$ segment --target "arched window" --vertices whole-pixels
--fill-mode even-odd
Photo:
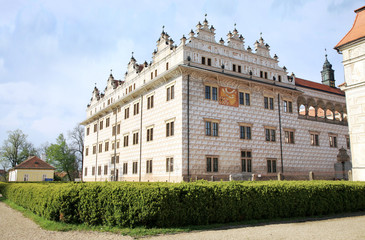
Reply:
[[[317,117],[321,118],[325,118],[325,113],[323,109],[324,108],[319,107],[317,110]]]
[[[299,115],[306,115],[306,110],[304,105],[302,104],[301,104],[298,109],[299,113]]]
[[[334,118],[333,112],[329,109],[327,109],[326,114],[327,119],[333,120]]]
[[[342,117],[340,112],[336,111],[335,112],[335,120],[340,121],[342,121]]]
[[[314,107],[312,106],[310,106],[308,110],[308,116],[315,117],[315,111],[316,111]]]

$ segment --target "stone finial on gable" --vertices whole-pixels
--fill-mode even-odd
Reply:
[[[227,34],[227,38],[228,46],[236,49],[243,50],[244,50],[244,37],[242,35],[238,34],[238,30],[236,28],[236,24],[234,24],[234,28],[233,32],[228,31],[230,32]]]
[[[262,32],[260,32],[260,38],[259,40],[255,42],[255,48],[256,54],[267,57],[270,57],[270,46],[266,43],[265,45],[265,42],[263,38],[262,37]]]
[[[200,22],[196,25],[197,38],[202,39],[206,41],[213,42],[215,42],[215,29],[213,26],[209,26],[209,23],[206,17],[207,17],[207,14],[205,14],[205,18],[202,25]],[[190,32],[193,33],[195,32]]]

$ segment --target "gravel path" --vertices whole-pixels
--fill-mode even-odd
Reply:
[[[350,216],[317,221],[312,221],[293,223],[278,223],[255,226],[239,226],[234,228],[192,232],[172,235],[167,235],[143,238],[146,240],[160,240],[169,239],[180,240],[207,239],[211,240],[230,239],[235,239],[239,240],[246,239],[268,239],[272,240],[283,239],[292,239],[290,240],[301,239],[319,240],[328,239],[337,239],[356,240],[365,239],[365,214],[358,216]],[[30,219],[26,218],[19,212],[12,209],[0,201],[0,240],[63,240],[67,239],[74,240],[97,240],[130,240],[134,238],[120,235],[110,233],[90,232],[75,231],[63,232],[47,231],[42,229]]]

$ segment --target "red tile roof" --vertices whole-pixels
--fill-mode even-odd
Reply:
[[[18,165],[13,168],[15,169],[48,169],[53,170],[56,168],[35,156],[31,156],[33,157],[30,157],[26,160]]]
[[[334,88],[327,85],[322,84],[315,82],[310,81],[295,77],[295,85],[298,86],[302,87],[309,88],[326,92],[333,93],[340,95],[345,96],[345,93],[341,90],[338,88]]]
[[[353,25],[351,29],[342,39],[334,48],[337,49],[342,46],[350,42],[352,42],[361,38],[365,37],[365,6],[362,7],[354,11],[357,14]]]

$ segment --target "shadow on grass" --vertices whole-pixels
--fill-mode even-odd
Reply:
[[[227,230],[241,228],[263,226],[268,225],[285,224],[309,222],[352,217],[365,216],[365,212],[345,213],[321,216],[294,218],[285,218],[258,220],[253,220],[241,222],[235,222],[231,223],[189,226],[170,228],[150,228],[144,227],[126,228],[106,226],[89,226],[85,224],[69,224],[48,220],[8,200],[0,194],[0,201],[6,204],[10,207],[22,213],[26,217],[32,220],[42,228],[46,230],[55,231],[90,231],[109,232],[121,235],[127,235],[136,238],[140,238],[146,236],[152,236],[166,234],[175,234],[194,231],[214,231]]]

